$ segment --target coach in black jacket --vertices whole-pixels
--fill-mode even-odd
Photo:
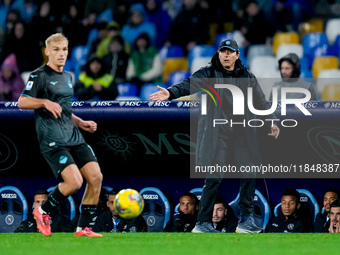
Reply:
[[[218,165],[222,166],[235,165],[239,170],[241,166],[249,166],[260,165],[261,161],[256,136],[256,128],[245,125],[231,125],[231,121],[248,123],[249,120],[258,118],[249,110],[247,102],[248,88],[252,89],[254,109],[263,110],[270,109],[270,105],[267,101],[254,75],[248,71],[239,58],[240,53],[236,41],[228,39],[221,42],[218,50],[211,59],[211,63],[197,71],[189,78],[166,89],[159,87],[160,91],[150,95],[150,99],[156,101],[170,100],[203,91],[211,95],[215,94],[219,100],[210,99],[205,95],[207,99],[206,115],[203,111],[199,116],[196,152],[196,166],[211,166]],[[218,175],[211,175],[205,181],[199,209],[198,220],[193,232],[217,232],[210,223],[215,200],[224,174]],[[260,232],[261,228],[255,225],[252,215],[253,211],[253,200],[255,192],[255,181],[254,176],[245,175],[240,181],[240,210],[241,218],[236,231],[241,233]],[[230,90],[221,88],[214,89],[214,84],[230,84],[241,90],[245,98],[243,105],[236,107],[236,101],[240,104],[239,96],[233,96]],[[272,125],[270,135],[276,138],[280,134],[277,125]],[[229,124],[212,126],[215,119],[227,119]],[[243,115],[233,115],[234,111],[244,106]],[[265,119],[276,119],[275,115],[269,114]]]

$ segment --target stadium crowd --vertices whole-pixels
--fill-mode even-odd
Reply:
[[[44,53],[44,41],[51,33],[62,32],[69,40],[69,58],[64,69],[74,74],[75,99],[84,100],[96,99],[103,100],[119,99],[122,93],[119,89],[119,84],[129,84],[136,87],[135,98],[142,98],[141,87],[146,84],[158,84],[166,87],[173,84],[174,80],[169,80],[169,72],[180,71],[193,72],[191,65],[191,52],[195,46],[214,46],[221,41],[219,35],[232,37],[239,43],[241,54],[240,59],[251,69],[249,60],[251,45],[266,45],[275,48],[275,36],[280,33],[294,33],[298,35],[300,45],[305,34],[312,31],[313,25],[309,21],[319,21],[322,25],[320,32],[324,32],[327,21],[340,16],[338,1],[318,0],[257,0],[212,1],[200,0],[118,0],[114,1],[74,0],[70,1],[34,0],[1,0],[0,5],[0,61],[1,65],[0,84],[0,99],[4,101],[16,101],[23,88],[28,73],[45,63],[47,59]],[[168,70],[164,63],[171,54],[169,48],[174,45],[180,50],[171,56],[184,58],[187,62],[181,68],[177,62],[177,70]],[[94,72],[89,69],[90,63],[96,55],[99,72]],[[338,49],[333,48],[322,55],[338,56]],[[309,74],[312,66],[307,64],[309,73],[303,70],[303,78],[317,78]],[[305,67],[303,60],[300,67]]]

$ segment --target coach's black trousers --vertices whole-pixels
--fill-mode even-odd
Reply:
[[[219,139],[217,146],[217,152],[213,163],[220,166],[235,165],[238,169],[242,166],[250,166],[255,165],[252,159],[247,145],[243,137],[239,135],[231,139],[227,138]],[[200,202],[198,217],[198,221],[211,221],[212,217],[215,200],[218,194],[220,185],[223,179],[223,172],[209,175],[205,181]],[[253,202],[255,191],[256,180],[254,174],[246,174],[240,181],[240,199],[239,201],[240,215],[245,216],[253,213]]]

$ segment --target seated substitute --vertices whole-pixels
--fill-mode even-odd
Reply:
[[[17,233],[25,233],[40,232],[37,228],[36,220],[34,219],[33,212],[34,209],[37,208],[47,199],[49,192],[45,190],[39,190],[35,192],[33,206],[33,210],[27,214],[27,219],[21,222],[21,223],[14,232]],[[69,220],[63,216],[58,212],[55,213],[57,214],[51,215],[50,214],[51,218],[50,223],[52,232],[62,232],[62,228],[67,224],[69,223]]]
[[[101,232],[147,232],[147,225],[143,217],[140,214],[138,217],[131,219],[124,219],[119,216],[113,205],[114,204],[114,200],[116,196],[116,192],[113,190],[111,190],[108,195],[107,206],[110,209],[99,215],[96,220],[93,227],[92,227],[94,231]]]
[[[315,219],[314,228],[314,232],[321,233],[325,233],[329,232],[330,222],[330,217],[329,215],[332,202],[338,199],[339,199],[339,191],[335,189],[328,189],[324,194],[324,198],[323,203],[324,211],[323,213],[319,212],[316,217]]]
[[[192,193],[188,192],[181,196],[179,201],[180,203],[179,208],[179,212],[175,213],[172,218],[171,217],[163,231],[164,232],[191,232],[191,231],[195,226],[197,219],[199,201],[196,195]]]
[[[235,232],[238,224],[239,219],[235,216],[233,210],[224,198],[218,196],[216,200],[215,201],[212,220],[213,225],[215,229],[223,233],[228,233]]]
[[[329,233],[340,233],[340,200],[335,200],[335,201],[331,203],[330,208],[330,214],[329,212],[330,222]]]
[[[300,193],[294,189],[289,188],[284,191],[282,195],[281,202],[281,206],[282,214],[269,220],[265,232],[274,233],[299,233],[308,232],[309,229],[307,224],[304,219],[299,215],[298,211],[301,205],[300,200]]]

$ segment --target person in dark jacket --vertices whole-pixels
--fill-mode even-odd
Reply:
[[[215,201],[213,214],[212,218],[212,222],[215,229],[223,233],[230,233],[235,232],[238,222],[239,219],[235,216],[233,210],[224,198],[218,196],[216,200]]]
[[[279,65],[280,73],[283,81],[277,82],[273,85],[273,88],[278,89],[278,101],[281,101],[281,88],[303,88],[309,90],[311,94],[311,100],[316,100],[316,93],[314,87],[311,83],[299,78],[301,72],[300,69],[300,60],[298,56],[294,53],[289,53],[283,57],[278,61]],[[295,92],[297,93],[291,93],[291,92],[286,95],[286,99],[294,99],[303,98],[306,94]],[[272,101],[272,91],[270,95],[269,101]]]
[[[232,121],[245,123],[256,117],[249,109],[246,100],[238,100],[230,91],[220,87],[216,84],[229,84],[229,88],[237,91],[247,97],[249,89],[252,89],[254,108],[259,109],[270,109],[270,105],[266,100],[262,90],[254,75],[246,69],[239,58],[240,54],[236,41],[228,39],[221,42],[218,50],[211,59],[211,63],[197,71],[189,78],[171,86],[167,89],[157,86],[161,90],[150,95],[150,99],[157,102],[174,99],[209,89],[215,94],[219,95],[221,100],[215,104],[216,100],[208,100],[207,95],[202,95],[202,110],[199,116],[197,136],[196,155],[196,163],[190,166],[208,168],[213,165],[226,166],[231,164],[239,170],[242,166],[259,166],[261,162],[256,136],[256,130],[248,125],[232,125]],[[218,232],[210,223],[214,205],[211,201],[215,201],[223,176],[223,172],[211,174],[206,178],[201,199],[197,222],[193,232]],[[236,231],[241,233],[259,232],[263,230],[254,223],[253,212],[253,200],[255,192],[255,176],[247,174],[243,175],[238,174],[236,178],[240,178],[240,209],[241,217]],[[273,122],[270,127],[271,131],[268,135],[277,138],[279,134],[278,128]],[[223,119],[229,121],[224,125],[213,125],[214,119]],[[233,110],[238,110],[243,107],[243,121],[241,115],[235,115],[233,120]],[[268,114],[266,119],[277,119],[273,114]],[[215,89],[211,87],[208,83],[215,85]],[[195,121],[190,125],[196,125]],[[206,104],[206,111],[203,109]],[[191,169],[191,173],[196,171]]]
[[[111,74],[106,73],[106,68],[105,63],[102,58],[92,55],[94,56],[90,57],[85,65],[85,71],[80,74],[78,79],[75,83],[74,90],[75,97],[79,100],[114,100],[118,95],[118,89],[113,77]]]
[[[36,220],[34,218],[33,214],[33,210],[27,214],[27,219],[22,222],[21,223],[14,232],[17,233],[30,233],[35,232],[39,233],[39,231],[37,228]],[[63,216],[59,213],[56,214],[52,215],[51,216],[50,224],[51,226],[51,231],[56,232],[62,232],[62,228],[67,224],[69,223],[69,220]],[[33,209],[34,209],[38,207],[47,199],[49,192],[45,190],[37,190],[34,196]]]
[[[330,214],[329,212],[330,222],[329,233],[340,233],[340,200],[336,200],[334,201],[333,201],[330,207]]]
[[[289,188],[284,191],[282,195],[281,202],[281,206],[282,214],[278,215],[278,216],[271,219],[269,221],[266,228],[266,232],[273,233],[299,233],[308,232],[309,228],[305,220],[299,212],[301,206],[300,197],[300,193],[294,189]]]
[[[188,192],[187,192],[180,197],[179,209],[178,210],[168,222],[166,226],[163,231],[164,232],[191,232],[191,231],[195,226],[197,219],[197,215],[198,211],[199,201],[196,195],[192,193]]]
[[[138,217],[131,219],[124,219],[119,217],[118,213],[115,209],[113,203],[117,193],[113,190],[111,190],[108,195],[107,206],[109,210],[104,212],[98,216],[95,222],[93,227],[94,231],[101,232],[147,232],[147,225],[143,217],[140,214]]]
[[[111,74],[113,77],[116,84],[122,83],[126,82],[126,73],[129,59],[129,55],[126,52],[124,48],[125,46],[124,40],[119,34],[111,39],[110,45],[110,49],[109,53],[103,56],[103,59],[106,65],[107,71],[107,73]]]
[[[314,232],[321,233],[327,233],[329,232],[330,222],[330,218],[329,216],[331,204],[336,200],[339,199],[339,191],[335,189],[331,188],[324,193],[324,198],[323,202],[324,212],[319,212],[316,217],[315,219],[314,226]]]

